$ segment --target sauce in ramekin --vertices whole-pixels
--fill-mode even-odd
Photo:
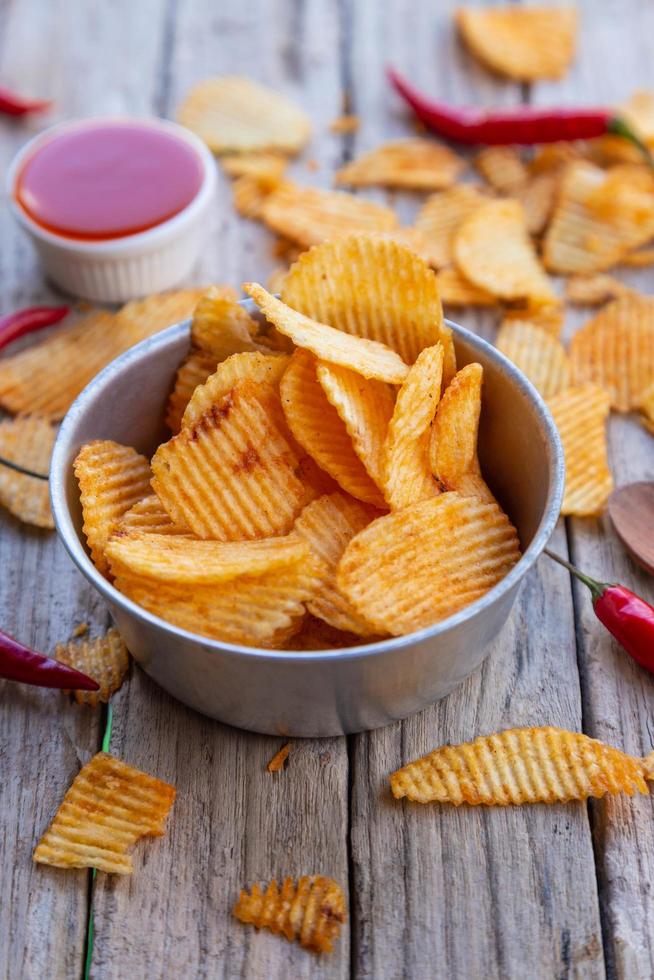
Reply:
[[[160,225],[184,210],[198,194],[203,180],[202,162],[192,146],[173,134],[140,122],[98,121],[62,132],[38,147],[22,166],[15,185],[15,196],[19,205],[33,221],[48,231],[68,238],[90,241],[102,241],[136,234]]]

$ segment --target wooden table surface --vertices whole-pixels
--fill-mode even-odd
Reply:
[[[483,667],[450,697],[419,715],[379,731],[346,738],[295,742],[287,771],[271,776],[264,767],[282,741],[240,732],[199,716],[168,697],[136,667],[115,700],[112,752],[176,785],[178,794],[165,839],[138,844],[132,877],[98,876],[93,892],[89,871],[66,872],[32,865],[32,850],[80,766],[99,748],[103,717],[54,693],[0,682],[0,978],[80,978],[90,909],[95,919],[93,978],[543,978],[594,977],[651,978],[654,972],[654,814],[650,797],[506,809],[420,807],[390,801],[386,774],[433,747],[511,726],[549,724],[584,731],[641,756],[654,745],[654,681],[622,653],[596,621],[584,588],[572,588],[567,573],[542,558],[525,583],[512,617]],[[454,38],[451,0],[110,0],[0,0],[0,79],[55,101],[54,119],[105,113],[172,115],[191,83],[217,73],[244,73],[288,92],[311,113],[315,135],[305,159],[293,166],[299,180],[329,187],[333,170],[354,154],[411,129],[384,79],[383,66],[390,61],[422,86],[450,100],[483,104],[617,102],[639,87],[654,87],[654,5],[640,0],[583,0],[578,58],[565,80],[527,88],[495,79],[474,63]],[[73,567],[54,534],[27,529],[3,513],[0,517],[0,624],[30,644],[49,651],[82,620],[101,631],[109,622],[104,604]],[[300,872],[332,874],[349,892],[350,918],[334,954],[320,962],[298,946],[238,924],[229,913],[241,885]],[[210,240],[193,282],[265,280],[275,264],[267,232],[233,214],[227,182],[222,177]],[[616,579],[651,597],[651,581],[625,557],[606,519],[561,521],[553,544],[600,578]],[[0,216],[0,311],[53,298],[28,243],[14,225],[4,200]],[[652,440],[632,418],[611,417],[610,458],[617,485],[652,475]],[[0,125],[0,171],[40,122]],[[356,135],[334,136],[327,125],[347,107],[363,119]],[[463,312],[460,321],[492,338],[498,314]],[[647,290],[653,272],[632,270],[624,279]],[[406,218],[416,210],[415,202],[398,195],[394,200]],[[570,314],[567,330],[579,325],[584,315]]]

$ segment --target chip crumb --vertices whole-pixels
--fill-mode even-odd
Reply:
[[[267,764],[267,770],[272,773],[278,772],[285,768],[285,764],[291,750],[291,743],[287,742],[274,756]]]
[[[357,132],[360,126],[360,119],[358,115],[344,114],[332,120],[329,127],[330,131],[337,134],[347,134]]]
[[[80,622],[73,630],[71,634],[71,638],[78,638],[83,636],[87,634],[89,630],[89,624],[86,622]]]

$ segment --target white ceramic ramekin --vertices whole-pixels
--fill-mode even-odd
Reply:
[[[13,214],[30,236],[41,259],[46,275],[67,292],[98,302],[121,302],[174,287],[185,280],[199,255],[208,225],[207,214],[214,200],[216,181],[216,166],[214,158],[204,143],[187,129],[171,122],[155,118],[103,117],[58,124],[38,135],[22,148],[11,163],[7,177],[7,192]],[[43,228],[26,213],[16,199],[15,185],[24,162],[41,146],[62,133],[92,125],[99,122],[115,122],[147,125],[181,138],[194,149],[202,165],[203,179],[199,191],[190,203],[175,216],[144,232],[99,242],[77,240],[58,235]]]

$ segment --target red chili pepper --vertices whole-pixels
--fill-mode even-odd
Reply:
[[[634,660],[647,670],[654,674],[654,607],[623,586],[599,582],[583,573],[574,566],[549,550],[545,549],[547,555],[565,567],[574,575],[588,586],[591,592],[594,611],[598,618]]]
[[[88,676],[63,663],[31,650],[0,630],[0,677],[36,686],[61,689],[99,690],[99,684]]]
[[[562,108],[546,109],[528,106],[490,111],[469,107],[454,108],[444,103],[427,99],[393,69],[389,67],[388,75],[395,88],[426,127],[443,136],[462,143],[496,145],[518,144],[523,145],[594,138],[608,134],[619,135],[635,144],[654,167],[654,160],[649,149],[637,136],[624,120],[605,109],[582,109]]]
[[[63,319],[71,311],[69,306],[60,306],[54,307],[45,306],[25,308],[8,314],[0,318],[0,350],[20,337],[29,333],[55,324]]]
[[[13,116],[22,116],[32,112],[37,112],[42,111],[50,107],[52,103],[48,100],[27,99],[19,95],[7,87],[0,85],[0,113]]]

